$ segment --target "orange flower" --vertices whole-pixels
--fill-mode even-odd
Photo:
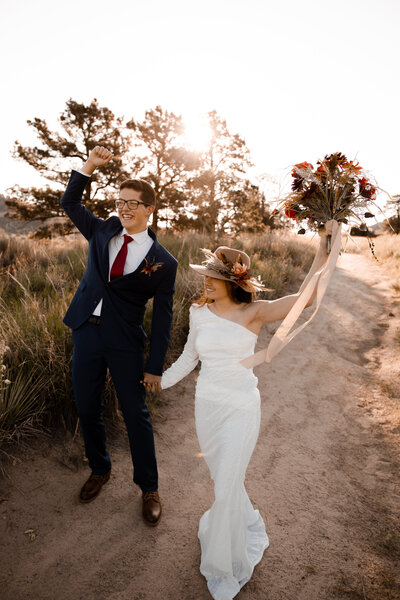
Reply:
[[[145,265],[141,271],[143,273],[150,276],[151,274],[162,267],[163,263],[159,263],[155,262],[155,258],[151,263],[146,260],[148,259],[145,259]]]
[[[294,165],[295,168],[302,169],[307,169],[309,166],[312,170],[313,166],[313,165],[305,161],[304,162],[297,164]]]
[[[360,166],[358,162],[349,161],[344,163],[343,163],[342,167],[344,168],[342,169],[347,169],[350,171],[359,172],[357,171],[362,171],[362,167]]]
[[[232,268],[232,272],[234,275],[241,276],[246,274],[248,269],[242,264],[241,264],[237,262],[233,264]]]

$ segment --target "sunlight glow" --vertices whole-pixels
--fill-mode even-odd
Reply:
[[[255,174],[267,172],[276,176],[279,182],[291,165],[304,161],[314,162],[326,154],[341,151],[350,158],[356,156],[362,166],[373,173],[380,186],[392,194],[399,194],[398,159],[400,78],[392,75],[398,71],[400,2],[393,0],[337,0],[333,11],[331,5],[317,0],[270,2],[258,0],[244,5],[238,0],[228,3],[206,0],[199,6],[179,0],[132,3],[114,0],[112,10],[105,0],[90,2],[41,0],[39,13],[35,2],[4,0],[2,14],[1,54],[10,58],[2,63],[2,81],[7,82],[9,93],[2,95],[0,154],[0,193],[17,183],[23,187],[46,185],[44,179],[29,164],[11,157],[15,139],[25,146],[35,146],[39,141],[25,121],[44,118],[52,131],[59,130],[58,116],[69,98],[88,105],[96,96],[100,105],[125,118],[139,120],[156,104],[183,117],[186,127],[187,147],[193,151],[204,152],[210,136],[206,112],[214,110],[226,121],[230,132],[240,134],[250,150]],[[84,68],[70,68],[80,64],[89,47],[97,48],[99,36],[107,40],[108,47],[118,48],[118,61],[113,51],[90,63],[90,78]],[[332,77],[319,76],[317,85],[312,85],[304,74],[306,66],[314,73],[332,73]],[[340,56],[352,58],[342,62],[338,72],[338,54],[331,51],[337,44],[337,31],[341,31]],[[343,93],[369,81],[368,93]],[[127,82],[127,73],[134,73],[141,90]],[[47,54],[50,62],[42,69],[36,68]],[[361,43],[359,36],[369,31],[368,43]],[[141,24],[135,28],[134,45],[132,38],[132,22]],[[113,86],[105,73],[112,73]],[[67,43],[72,35],[76,43]],[[154,41],[149,44],[149,30]],[[15,43],[16,32],[21,43]],[[81,167],[79,160],[72,166]]]
[[[211,136],[211,131],[208,122],[207,116],[193,115],[188,114],[184,119],[185,131],[184,136],[185,144],[194,151],[203,152],[208,148]]]

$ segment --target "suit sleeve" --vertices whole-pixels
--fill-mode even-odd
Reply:
[[[162,389],[166,389],[174,385],[190,373],[196,366],[199,360],[198,353],[195,346],[195,335],[196,335],[194,322],[193,309],[191,306],[189,316],[189,331],[187,340],[183,350],[179,358],[162,374],[161,385]]]
[[[169,342],[172,317],[173,296],[175,289],[175,281],[177,266],[176,262],[170,268],[168,273],[154,295],[149,356],[144,371],[151,374],[157,375],[161,375]]]
[[[94,232],[104,221],[94,215],[81,204],[84,190],[90,178],[76,171],[72,171],[71,176],[66,189],[61,199],[61,204],[65,212],[86,239],[90,240]]]

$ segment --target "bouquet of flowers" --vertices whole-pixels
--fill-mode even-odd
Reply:
[[[317,231],[321,229],[327,221],[333,219],[341,223],[347,224],[352,218],[365,225],[364,219],[374,217],[369,208],[376,198],[376,187],[368,179],[361,166],[356,161],[349,161],[342,153],[338,152],[327,156],[323,160],[318,161],[315,170],[312,164],[305,162],[294,165],[292,172],[292,191],[282,200],[281,205],[286,216],[295,220],[300,224],[304,223],[312,230]],[[306,230],[302,227],[297,233],[304,234]]]
[[[357,163],[349,160],[340,152],[325,156],[322,161],[318,161],[316,169],[308,161],[294,165],[292,172],[292,190],[281,202],[281,208],[287,217],[294,219],[300,224],[307,224],[311,230],[320,231],[326,224],[328,233],[327,240],[327,250],[329,255],[323,265],[304,281],[300,288],[298,298],[270,340],[268,347],[239,362],[247,368],[252,368],[263,362],[268,362],[300,332],[301,332],[317,312],[335,268],[341,246],[341,234],[342,224],[348,224],[352,218],[364,224],[364,218],[375,217],[368,209],[370,204],[374,204],[377,187],[371,184],[361,166]],[[293,329],[301,314],[314,294],[316,298],[316,308],[309,319]],[[372,241],[368,239],[373,256],[374,254]],[[303,228],[297,233],[306,233]]]

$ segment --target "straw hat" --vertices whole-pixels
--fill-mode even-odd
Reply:
[[[250,270],[250,257],[243,251],[230,248],[225,246],[217,247],[214,253],[205,248],[201,249],[206,258],[201,265],[190,264],[189,266],[198,273],[204,276],[209,276],[218,279],[229,281],[235,283],[246,291],[253,293],[263,290],[268,290],[263,285],[260,279],[253,277]]]

